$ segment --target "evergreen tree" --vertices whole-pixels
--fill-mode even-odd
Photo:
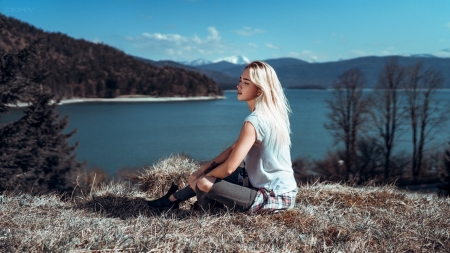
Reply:
[[[29,83],[30,79],[29,77],[23,74],[22,70],[29,68],[29,63],[36,54],[39,41],[38,40],[21,50],[16,54],[12,53],[0,52],[0,115],[9,111],[11,105],[16,105],[18,101],[23,101],[27,99],[27,92],[34,87]],[[0,32],[2,27],[0,25]]]
[[[36,67],[39,63],[37,57],[39,40],[16,53],[8,53],[0,52],[0,114],[9,111],[11,106],[20,101],[26,101],[32,104],[24,110],[24,117],[0,128],[0,192],[7,190],[18,190],[31,193],[42,193],[52,191],[65,191],[70,189],[68,182],[71,173],[84,165],[76,161],[76,157],[72,153],[77,145],[69,146],[69,140],[74,134],[75,130],[67,134],[61,132],[67,127],[68,121],[67,116],[61,119],[56,111],[57,107],[49,88],[43,86],[42,82],[46,75],[43,71]],[[29,73],[30,69],[35,70]]]
[[[25,110],[24,115],[21,119],[6,126],[0,129],[0,134],[2,137],[0,140],[1,151],[0,164],[0,192],[8,188],[17,190],[36,193],[40,193],[52,191],[65,191],[70,190],[69,182],[71,173],[82,166],[72,154],[78,144],[71,146],[69,144],[69,139],[75,134],[75,130],[67,134],[61,132],[67,127],[68,121],[68,116],[60,119],[56,110],[58,105],[52,101],[53,95],[47,92],[39,94],[35,94],[32,104]]]

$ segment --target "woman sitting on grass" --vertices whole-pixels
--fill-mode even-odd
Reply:
[[[266,63],[259,61],[255,61],[248,64],[242,74],[237,88],[238,94],[238,100],[247,102],[251,113],[246,117],[238,139],[233,145],[224,151],[212,161],[202,166],[188,178],[189,186],[176,192],[178,187],[173,185],[166,195],[158,199],[148,202],[149,206],[155,210],[177,209],[179,203],[195,196],[200,206],[205,210],[215,207],[225,207],[232,210],[253,213],[263,213],[292,208],[294,205],[297,192],[297,186],[293,174],[290,153],[290,130],[289,115],[290,109],[281,85],[273,68]],[[249,185],[243,186],[238,183],[238,176],[243,171],[248,173]],[[243,160],[245,165],[245,170],[239,166]]]

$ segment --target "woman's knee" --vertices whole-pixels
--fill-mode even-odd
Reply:
[[[204,192],[209,192],[211,189],[214,183],[215,179],[214,177],[203,177],[197,181],[197,185],[198,189]]]

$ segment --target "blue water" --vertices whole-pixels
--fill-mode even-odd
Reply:
[[[126,167],[135,168],[153,164],[159,160],[172,154],[184,153],[198,160],[205,160],[212,159],[236,140],[244,119],[250,113],[247,103],[236,100],[236,91],[226,91],[222,100],[172,102],[88,103],[69,104],[60,106],[58,110],[61,116],[69,115],[69,125],[67,130],[77,129],[77,133],[72,137],[71,144],[79,140],[79,145],[76,151],[79,161],[87,161],[88,167],[101,167],[112,174],[118,169]],[[324,156],[328,150],[334,149],[331,135],[323,126],[327,119],[328,110],[324,99],[332,98],[332,92],[321,90],[287,90],[286,95],[289,101],[293,112],[291,116],[292,144],[291,153],[292,159],[303,157],[320,158]],[[0,118],[0,124],[16,119],[21,115],[21,110],[16,110]],[[438,135],[439,144],[443,145],[450,140],[450,130]],[[439,93],[439,99],[450,101],[450,91],[446,90]],[[405,142],[402,147],[408,147],[409,143]]]

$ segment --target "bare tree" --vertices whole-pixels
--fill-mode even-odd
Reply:
[[[443,84],[443,78],[439,72],[430,68],[424,70],[423,63],[418,63],[407,68],[405,87],[405,92],[407,101],[407,105],[406,109],[409,117],[409,122],[411,126],[412,142],[413,147],[411,164],[412,176],[415,178],[419,177],[421,173],[425,147],[426,143],[432,139],[436,131],[447,119],[445,112],[439,103],[439,101],[434,100],[434,96],[437,90],[441,88]]]
[[[380,142],[376,137],[370,136],[364,136],[358,139],[357,144],[357,165],[358,169],[357,173],[359,182],[360,185],[370,181],[379,177],[379,162],[383,154],[382,146]]]
[[[441,185],[438,186],[441,191],[440,194],[442,196],[450,196],[450,143],[449,141],[449,146],[442,156],[442,170],[443,172],[442,177],[442,181]]]
[[[345,152],[339,149],[335,151],[328,151],[324,158],[320,160],[314,160],[312,166],[314,173],[313,173],[316,179],[321,180],[336,182],[348,181],[348,174],[344,165],[344,162],[341,157],[345,156]]]
[[[333,84],[334,92],[333,90],[334,99],[326,101],[330,110],[327,116],[331,122],[325,124],[324,127],[332,132],[335,142],[338,143],[342,142],[344,145],[345,156],[341,159],[345,162],[346,173],[345,180],[349,180],[350,176],[354,176],[357,170],[356,165],[356,149],[357,139],[366,121],[369,110],[369,99],[363,95],[363,89],[365,81],[363,73],[358,69],[350,69],[342,74]]]
[[[391,166],[391,158],[395,144],[396,137],[398,136],[401,125],[405,123],[405,111],[402,107],[402,101],[401,90],[405,77],[405,68],[399,65],[396,59],[394,59],[387,62],[381,71],[378,79],[377,88],[373,95],[374,96],[371,116],[373,120],[373,127],[375,128],[377,136],[379,136],[383,150],[383,158],[384,176],[385,180],[389,178],[392,169]]]

